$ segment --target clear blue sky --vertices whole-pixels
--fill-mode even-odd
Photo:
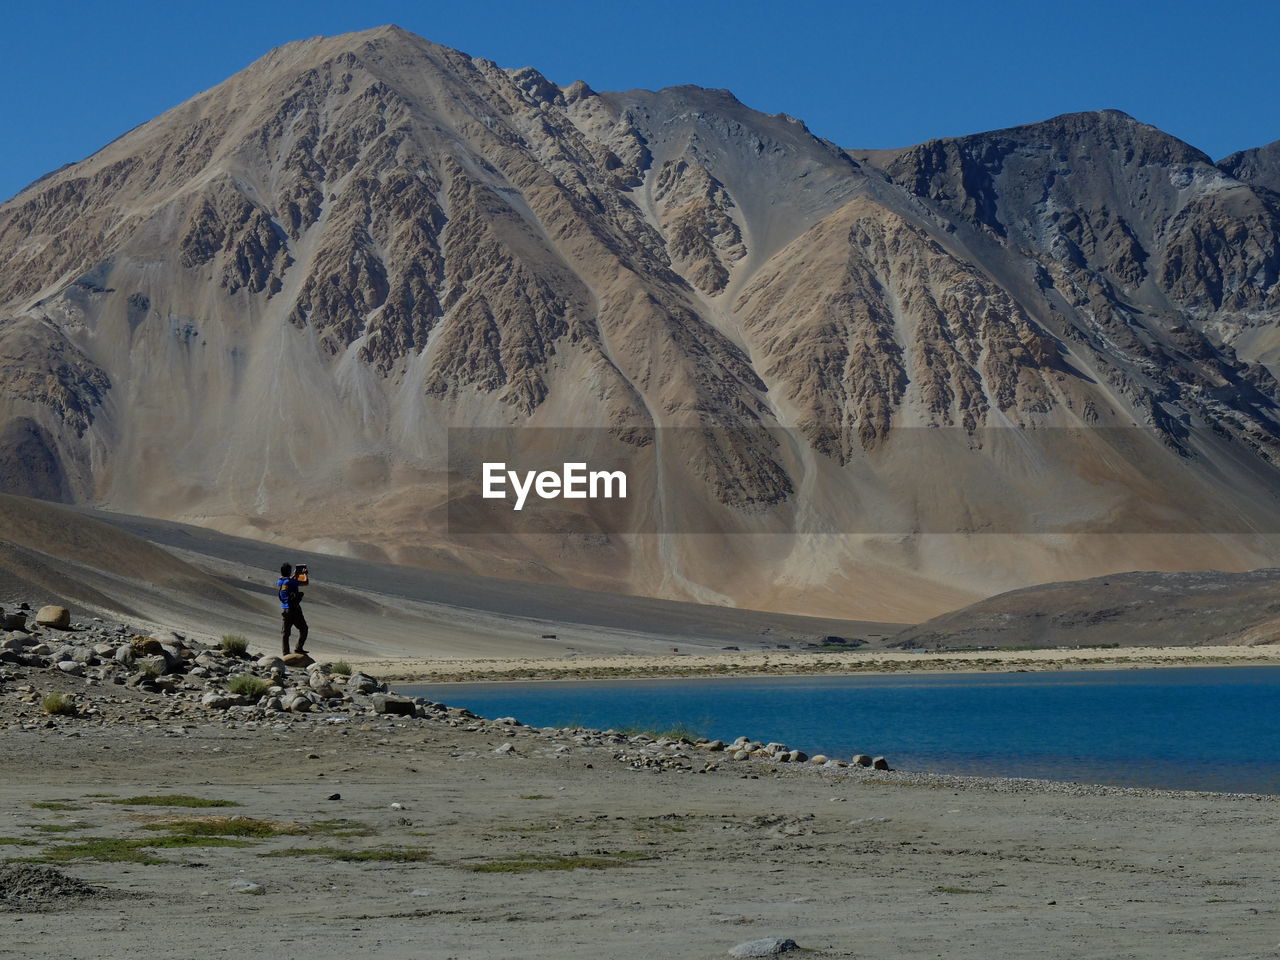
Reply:
[[[0,115],[4,123],[0,165],[0,199],[64,163],[81,159],[123,132],[225,78],[276,45],[308,36],[339,33],[392,23],[507,67],[533,65],[560,84],[582,78],[598,90],[691,83],[729,89],[753,108],[799,116],[818,134],[847,147],[889,147],[1038,120],[1064,112],[1113,106],[1180,137],[1216,157],[1280,138],[1280,54],[1280,3],[1248,0],[1228,6],[1197,2],[946,0],[850,0],[846,2],[759,2],[752,0],[489,2],[410,0],[244,0],[92,2],[9,0],[0,14]]]

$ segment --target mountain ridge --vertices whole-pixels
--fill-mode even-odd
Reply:
[[[1266,186],[1267,148],[1231,163],[1253,180],[1238,180],[1191,146],[1117,111],[1082,114],[890,151],[845,151],[787,115],[754,112],[727,92],[693,87],[598,93],[581,80],[561,88],[531,67],[509,70],[391,27],[290,43],[0,206],[0,426],[16,443],[0,460],[2,488],[402,562],[677,598],[881,619],[915,620],[1005,587],[1115,569],[1210,562],[1234,570],[1276,562],[1274,459],[1280,452],[1280,198]],[[444,452],[448,427],[603,428],[600,452],[653,466],[630,511],[631,529],[715,529],[717,534],[630,535],[604,530],[457,540],[441,528],[452,498]],[[922,427],[982,448],[983,431],[1013,427],[1028,439],[1020,456],[987,446],[974,466],[920,441]],[[924,544],[922,532],[948,516],[1009,535],[1003,550],[966,533]],[[1140,469],[1115,461],[1104,431],[1137,427]],[[1064,500],[1032,480],[1043,470],[1081,487]],[[883,517],[900,518],[900,535],[835,536],[884,527]],[[1156,516],[1189,533],[1170,549]],[[959,471],[950,486],[926,479],[944,463]],[[1172,478],[1163,491],[1135,482],[1149,471]],[[1081,431],[1067,451],[1057,427]]]

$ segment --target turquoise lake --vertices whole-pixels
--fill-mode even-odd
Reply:
[[[1280,793],[1280,667],[1216,667],[1023,673],[527,682],[401,685],[398,691],[467,708],[484,717],[512,716],[532,726],[578,725],[600,729],[692,727],[707,737],[731,740],[740,734],[846,760],[852,753],[884,754],[896,769],[1229,792]]]

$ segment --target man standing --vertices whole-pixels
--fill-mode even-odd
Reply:
[[[277,582],[277,588],[282,610],[282,637],[283,655],[290,653],[290,637],[293,626],[298,628],[298,639],[294,653],[304,653],[304,645],[308,635],[308,626],[301,609],[301,602],[304,595],[299,589],[298,580],[293,577],[293,569],[290,563],[282,563],[280,570],[281,575]]]

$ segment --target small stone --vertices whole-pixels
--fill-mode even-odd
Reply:
[[[246,880],[233,880],[228,885],[231,891],[235,893],[254,895],[261,895],[265,892],[263,886],[257,883]]]
[[[871,766],[872,762],[872,758],[868,755],[862,754],[856,754],[851,759],[851,764],[858,766],[867,767]]]
[[[729,956],[735,958],[748,958],[773,956],[798,949],[798,946],[794,940],[779,938],[763,938],[738,944],[729,951]]]
[[[283,662],[287,667],[296,668],[304,668],[315,662],[308,654],[295,652],[285,655],[281,658]]]
[[[503,755],[512,754],[516,753],[514,744],[510,742],[505,742],[494,750],[493,753]]]
[[[67,629],[70,625],[70,613],[67,608],[53,605],[43,606],[37,613],[35,620],[38,625],[58,629]]]
[[[331,801],[336,801],[341,800],[341,793],[335,793],[328,796],[327,799]]]
[[[891,770],[886,758],[882,756],[879,756],[872,759],[871,766],[873,769],[887,771]]]
[[[813,756],[810,760],[810,763],[817,765],[825,765],[829,760],[828,756],[821,754]]]
[[[62,661],[57,664],[57,668],[62,672],[75,676],[81,676],[84,672],[84,665],[73,660],[67,661]]]

